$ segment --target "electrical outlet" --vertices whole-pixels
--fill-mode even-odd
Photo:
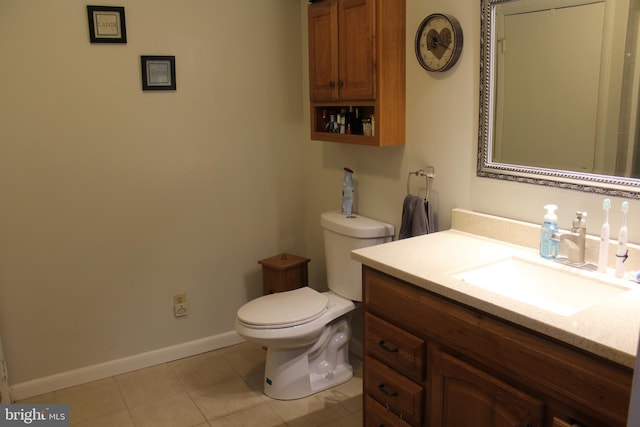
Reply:
[[[179,317],[186,316],[188,313],[188,307],[186,299],[186,293],[180,293],[182,294],[177,294],[173,296],[173,300],[174,316]]]
[[[175,305],[179,304],[186,303],[186,293],[181,293],[173,296],[173,304]]]
[[[188,308],[187,303],[182,303],[174,305],[174,315],[175,317],[179,317],[186,316],[188,313]]]

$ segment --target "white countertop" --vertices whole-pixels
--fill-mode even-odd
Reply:
[[[519,256],[527,258],[537,257],[537,250],[457,230],[449,230],[441,232],[359,249],[352,252],[352,258],[363,264],[432,292],[564,342],[630,368],[634,367],[640,327],[640,286],[629,282],[631,290],[607,299],[592,307],[571,316],[564,316],[511,299],[454,278],[455,274],[468,269],[512,256]]]

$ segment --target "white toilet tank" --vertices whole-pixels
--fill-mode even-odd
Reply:
[[[324,239],[328,286],[331,291],[345,298],[355,301],[362,301],[361,263],[351,259],[351,251],[357,249],[391,241],[394,235],[394,226],[356,214],[349,216],[344,215],[339,212],[326,212],[321,215],[321,224],[324,230]]]

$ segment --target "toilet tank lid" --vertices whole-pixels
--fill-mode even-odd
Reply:
[[[336,211],[322,213],[321,218],[321,223],[322,227],[328,230],[351,237],[358,238],[376,238],[394,236],[394,226],[390,224],[385,223],[356,214],[348,216]]]

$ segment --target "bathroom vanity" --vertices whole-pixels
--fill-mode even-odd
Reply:
[[[519,301],[460,279],[460,272],[512,257],[535,260],[538,251],[522,244],[536,239],[540,227],[456,209],[452,218],[452,230],[353,251],[352,258],[363,263],[364,361],[364,405],[366,426],[462,426],[495,427],[502,426],[563,427],[571,425],[621,427],[626,425],[640,319],[640,288],[624,283],[622,291],[567,312],[523,299]],[[487,234],[497,237],[504,236],[512,242],[487,238]]]

